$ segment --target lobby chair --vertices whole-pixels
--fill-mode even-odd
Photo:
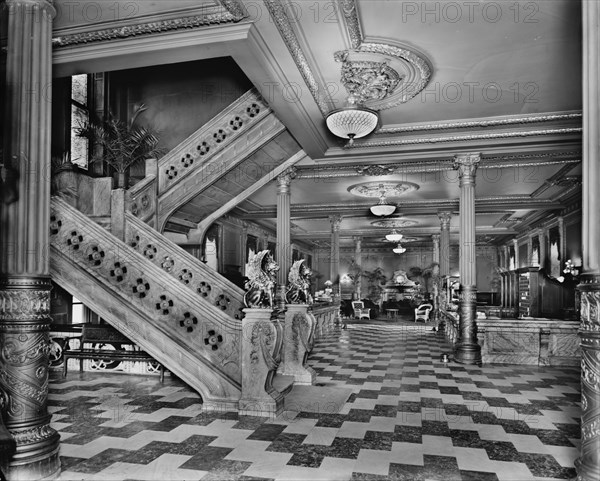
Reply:
[[[414,309],[415,314],[415,318],[414,320],[415,324],[418,320],[422,320],[427,323],[430,319],[430,313],[433,309],[433,305],[431,304],[421,304],[421,305]]]
[[[370,308],[364,308],[364,303],[361,301],[353,301],[352,304],[352,308],[354,313],[354,317],[358,319],[363,319],[361,318],[370,319]]]

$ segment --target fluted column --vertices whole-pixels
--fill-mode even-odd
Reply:
[[[361,256],[362,258],[362,237],[358,236],[354,236],[353,239],[355,243],[355,263],[359,271],[360,271],[362,261]],[[359,273],[357,277],[354,280],[355,287],[355,291],[359,300],[362,298],[362,291],[361,293],[362,282],[361,281],[362,275]]]
[[[292,256],[291,248],[290,225],[291,218],[290,213],[291,191],[291,181],[296,175],[296,169],[292,167],[285,171],[277,177],[277,215],[276,232],[277,236],[276,249],[276,260],[280,267],[278,274],[278,303],[281,311],[285,309],[285,289],[288,279]]]
[[[583,1],[582,5],[583,25],[583,115],[582,204],[582,253],[583,261],[581,283],[578,287],[581,295],[580,310],[581,325],[579,333],[581,341],[582,360],[581,383],[581,405],[582,403],[580,456],[575,463],[579,481],[600,480],[600,284],[600,223],[598,217],[600,210],[600,197],[598,187],[600,183],[600,140],[598,133],[600,126],[600,3],[595,1]]]
[[[463,154],[455,156],[454,168],[459,172],[460,197],[459,204],[460,236],[459,266],[460,272],[460,303],[459,340],[455,349],[455,360],[460,363],[471,364],[481,364],[481,349],[477,342],[477,337],[475,317],[476,305],[476,270],[475,217],[475,177],[476,169],[480,161],[480,154],[476,154]]]
[[[339,244],[339,233],[342,216],[340,215],[328,216],[331,224],[331,251],[330,260],[331,258],[330,267],[330,280],[335,284],[337,281],[337,293],[334,286],[334,293],[340,294],[339,277],[339,263],[340,259]]]
[[[4,160],[7,171],[0,208],[1,228],[0,251],[0,407],[7,428],[16,441],[16,453],[9,459],[0,460],[9,480],[55,478],[60,472],[58,433],[50,427],[50,416],[47,409],[48,383],[48,363],[51,286],[48,255],[50,214],[50,187],[51,71],[51,31],[55,11],[51,3],[45,0],[7,0],[4,13],[7,17],[6,86],[4,112]]]
[[[432,234],[433,248],[433,263],[438,263],[437,271],[438,275],[433,277],[432,278],[433,299],[434,303],[434,316],[437,322],[439,317],[440,299],[440,279],[439,275],[440,269],[439,270],[440,260],[440,234]]]
[[[439,264],[440,262],[440,234],[433,234],[432,236],[433,248],[433,262]]]
[[[450,224],[452,213],[447,211],[437,213],[440,220],[440,254],[439,252],[440,274],[441,277],[449,276],[450,272]]]
[[[246,275],[246,267],[249,260],[250,259],[246,259],[246,253],[248,250],[247,246],[248,236],[248,224],[245,222],[243,222],[241,231],[240,232],[239,253],[240,263],[242,267],[241,270],[244,276]]]

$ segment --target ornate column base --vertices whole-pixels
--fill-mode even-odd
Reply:
[[[294,377],[294,384],[313,385],[316,379],[316,373],[312,368],[307,365],[307,357],[312,348],[314,340],[314,333],[316,325],[316,319],[308,313],[309,306],[306,304],[286,304],[285,322],[283,332],[283,337],[282,362],[279,367],[278,372],[284,375],[290,375]]]
[[[580,457],[576,460],[575,465],[578,474],[577,481],[595,481],[600,479],[600,276],[582,276],[581,283],[578,287],[581,293],[580,309],[581,321],[579,334],[581,341],[582,360],[581,385],[581,400],[582,404]]]
[[[482,364],[481,347],[477,342],[476,311],[476,288],[473,286],[467,286],[461,285],[460,296],[460,306],[459,335],[459,339],[455,347],[455,361],[459,363],[480,365]]]
[[[239,414],[269,417],[275,417],[283,411],[284,403],[283,395],[273,387],[272,382],[280,362],[280,357],[282,345],[282,328],[280,323],[276,318],[272,319],[273,310],[269,309],[253,308],[247,308],[243,310],[245,316],[242,320],[242,391],[239,403]]]
[[[49,425],[51,416],[47,412],[48,376],[49,363],[48,358],[49,342],[48,333],[51,320],[49,316],[49,307],[51,284],[49,278],[21,277],[15,276],[1,280],[0,286],[0,394],[0,408],[4,416],[5,426],[16,441],[16,451],[9,460],[1,459],[3,472],[9,480],[32,480],[56,478],[60,473],[60,461],[58,456],[60,435]]]

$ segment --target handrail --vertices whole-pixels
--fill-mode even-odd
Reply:
[[[125,213],[125,238],[129,245],[146,257],[156,266],[162,269],[162,274],[167,273],[190,290],[200,295],[202,299],[223,311],[234,319],[241,319],[243,315],[242,310],[244,306],[243,300],[244,294],[243,290],[149,226],[131,214]]]
[[[207,303],[188,289],[181,289],[181,283],[167,275],[148,258],[115,237],[59,198],[53,198],[51,202],[51,223],[50,228],[52,277],[61,285],[143,348],[147,352],[199,391],[205,400],[236,404],[241,388],[241,360],[240,356],[241,324],[220,309]]]

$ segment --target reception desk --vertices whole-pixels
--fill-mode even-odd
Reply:
[[[549,366],[578,366],[581,360],[580,343],[578,335],[579,321],[538,318],[526,318],[522,319],[477,319],[478,342],[482,349],[482,361],[485,365],[498,363]],[[442,312],[444,323],[444,330],[447,340],[453,344],[458,341],[459,333],[459,315],[454,312]]]
[[[477,319],[478,337],[479,343],[482,347],[482,363],[499,363],[522,364],[546,366],[578,366],[581,360],[580,341],[578,336],[579,322],[554,319],[530,318],[505,320],[481,319]]]

